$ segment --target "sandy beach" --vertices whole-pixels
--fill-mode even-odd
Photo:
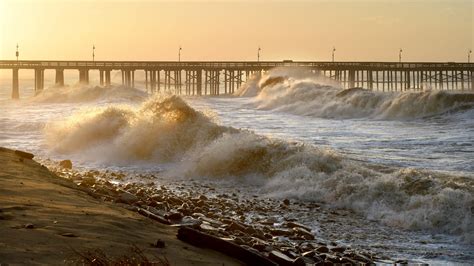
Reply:
[[[0,214],[0,263],[29,265],[38,264],[60,264],[76,261],[80,257],[73,251],[84,252],[99,249],[112,258],[129,253],[132,247],[136,246],[152,261],[157,261],[157,258],[165,259],[172,265],[238,265],[242,263],[212,250],[203,249],[184,243],[176,238],[177,228],[161,224],[114,204],[96,199],[78,189],[77,185],[70,181],[58,177],[41,164],[18,155],[12,150],[0,148]],[[153,247],[158,239],[165,243],[165,248]]]
[[[319,263],[367,263],[375,260],[381,261],[381,257],[315,238],[308,227],[289,217],[281,224],[272,218],[279,210],[320,210],[318,205],[300,205],[289,201],[261,200],[255,198],[248,200],[240,200],[234,196],[227,197],[222,194],[214,195],[215,189],[205,184],[200,185],[193,183],[188,187],[170,185],[152,186],[136,183],[123,182],[126,177],[122,173],[91,171],[83,172],[76,170],[66,163],[44,160],[46,166],[28,158],[31,154],[0,147],[0,162],[3,166],[0,178],[1,234],[6,237],[1,239],[0,263],[18,264],[81,264],[103,253],[111,261],[126,256],[130,258],[145,256],[151,262],[156,262],[160,265],[301,265]],[[245,216],[257,218],[247,222]],[[321,210],[321,215],[326,216],[325,211]]]

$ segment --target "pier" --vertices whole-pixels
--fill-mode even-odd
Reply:
[[[402,62],[314,62],[285,60],[285,61],[133,61],[52,61],[0,60],[0,69],[10,69],[12,73],[12,98],[18,99],[20,95],[19,71],[26,69],[34,70],[35,88],[37,92],[44,89],[44,70],[56,70],[55,85],[64,86],[64,70],[78,70],[78,82],[85,85],[89,84],[89,71],[99,71],[100,86],[108,86],[112,84],[111,71],[121,71],[121,85],[132,88],[136,87],[135,73],[142,70],[145,75],[144,83],[147,91],[151,93],[166,92],[181,95],[209,95],[232,94],[254,73],[267,71],[277,67],[288,67],[301,68],[319,75],[333,79],[344,88],[361,87],[372,90],[385,91],[398,91],[432,89],[441,90],[461,90],[474,91],[474,63]]]

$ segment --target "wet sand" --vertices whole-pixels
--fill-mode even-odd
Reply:
[[[240,265],[240,262],[213,250],[198,248],[176,239],[178,228],[161,224],[113,203],[93,198],[71,181],[58,177],[43,166],[33,160],[22,158],[9,149],[0,148],[0,263],[17,264],[61,264],[79,258],[73,251],[83,252],[99,249],[110,257],[117,257],[130,252],[130,248],[134,245],[143,251],[145,255],[153,261],[156,257],[168,260],[171,265]],[[160,248],[151,246],[159,239],[165,243],[165,248]]]

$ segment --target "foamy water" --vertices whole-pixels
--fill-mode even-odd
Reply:
[[[148,99],[142,91],[119,87],[108,89],[92,87],[71,87],[45,90],[43,94],[16,102],[5,100],[0,101],[0,145],[32,151],[42,157],[55,159],[70,158],[78,165],[85,167],[121,169],[127,171],[158,171],[168,178],[203,178],[207,180],[230,180],[248,188],[249,183],[255,188],[253,192],[272,197],[290,197],[308,201],[322,202],[332,207],[352,209],[364,219],[376,221],[384,227],[406,230],[399,239],[435,237],[425,251],[431,254],[441,248],[442,260],[451,261],[445,254],[452,250],[464,253],[454,259],[466,262],[474,259],[474,254],[468,251],[474,242],[472,212],[474,208],[473,176],[474,170],[474,115],[471,95],[440,92],[410,92],[394,94],[385,94],[356,89],[343,91],[333,82],[301,74],[279,70],[262,77],[256,77],[245,84],[236,97],[202,98],[181,98],[174,96],[158,96]],[[3,96],[9,95],[8,88],[2,88]]]

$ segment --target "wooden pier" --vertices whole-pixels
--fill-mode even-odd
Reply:
[[[301,68],[319,75],[328,77],[336,81],[344,88],[361,87],[372,90],[387,91],[398,91],[431,89],[444,90],[463,90],[474,91],[474,63],[455,63],[405,62],[401,63],[389,62],[295,62],[287,60],[283,61],[251,61],[247,62],[239,61],[146,61],[30,61],[0,60],[0,69],[12,69],[12,98],[16,99],[20,97],[19,71],[23,69],[34,69],[35,90],[40,91],[44,89],[44,70],[56,70],[55,85],[64,86],[64,70],[77,70],[79,75],[78,81],[83,84],[89,84],[89,71],[99,71],[100,86],[108,86],[112,84],[111,71],[121,71],[121,84],[127,87],[135,88],[135,71],[144,71],[145,75],[144,81],[146,90],[151,93],[160,92],[167,92],[182,95],[209,95],[232,94],[254,73],[267,71],[277,67],[288,67]]]

